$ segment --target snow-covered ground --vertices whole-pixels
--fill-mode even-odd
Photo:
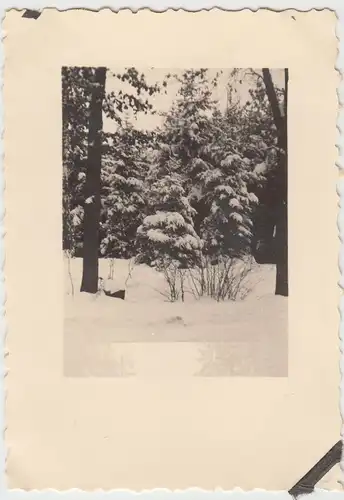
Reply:
[[[129,272],[130,262],[116,259],[114,266],[114,279],[105,285],[113,290],[125,288],[126,300],[110,298],[104,295],[94,296],[79,292],[82,270],[82,259],[73,259],[70,263],[70,276],[68,270],[68,260],[65,261],[65,327],[64,332],[65,374],[71,376],[127,376],[131,375],[154,376],[181,376],[188,375],[221,376],[237,375],[242,376],[287,376],[287,298],[274,296],[275,266],[254,266],[249,276],[249,285],[252,290],[244,300],[236,302],[231,301],[219,302],[206,298],[197,301],[191,294],[187,294],[185,302],[168,302],[164,296],[166,289],[164,277],[159,273],[144,265],[136,266]],[[109,261],[103,258],[100,262],[100,276],[106,281],[109,274]],[[71,292],[71,277],[73,282],[74,296]]]

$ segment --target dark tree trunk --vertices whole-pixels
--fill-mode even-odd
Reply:
[[[270,210],[266,205],[261,205],[258,209],[254,224],[254,233],[252,243],[252,253],[255,260],[258,264],[276,264],[274,241],[274,231],[276,223],[276,216],[275,211]],[[260,207],[264,210],[259,210]]]
[[[287,173],[288,157],[287,132],[287,110],[288,88],[288,69],[285,69],[285,88],[284,111],[284,116],[281,124],[280,139],[279,143],[281,149],[285,152],[280,157],[280,164],[278,181],[280,196],[276,227],[276,280],[275,295],[289,296],[288,269],[288,177]]]
[[[263,68],[263,78],[278,134],[278,145],[280,149],[278,173],[276,177],[276,188],[278,195],[278,203],[276,209],[277,213],[275,243],[276,271],[276,278],[275,295],[288,296],[289,289],[288,282],[288,199],[287,152],[287,106],[288,84],[288,69],[285,69],[285,99],[283,113],[279,107],[277,96],[273,84],[269,68]]]
[[[278,217],[276,227],[275,245],[276,253],[276,277],[275,294],[277,295],[288,296],[289,289],[288,284],[288,244],[287,215],[287,204],[283,203],[279,208]]]
[[[81,287],[81,291],[95,294],[98,290],[98,257],[99,245],[100,201],[101,177],[101,156],[102,134],[103,123],[102,118],[102,104],[105,92],[105,88],[106,68],[100,67],[95,69],[91,84],[92,88],[89,119],[88,150],[87,170],[86,174],[85,189],[84,221],[83,226],[84,231],[83,246],[83,271]]]

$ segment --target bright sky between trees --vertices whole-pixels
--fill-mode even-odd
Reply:
[[[253,79],[247,75],[248,69],[239,70],[239,74],[235,79],[231,78],[232,68],[225,69],[211,68],[208,71],[210,81],[215,77],[217,73],[221,72],[218,81],[218,86],[214,89],[213,98],[219,102],[219,108],[224,110],[227,102],[227,84],[231,83],[235,89],[236,99],[238,99],[243,103],[250,99],[249,91],[254,85]],[[139,113],[136,118],[128,111],[128,118],[137,128],[151,130],[162,124],[163,118],[158,113],[168,111],[176,97],[181,84],[174,79],[169,81],[166,88],[162,87],[162,91],[152,97],[147,96],[157,113],[151,114]],[[144,73],[147,83],[151,85],[155,83],[162,84],[167,74],[176,74],[181,75],[184,69],[150,68],[142,69],[138,68],[139,72]],[[130,91],[131,87],[114,76],[114,74],[123,72],[123,68],[110,68],[107,75],[106,88],[107,92],[122,90],[125,91]],[[271,69],[271,75],[276,86],[282,89],[284,88],[284,69]],[[114,121],[104,116],[104,128],[106,132],[112,132],[116,130],[117,126]],[[255,70],[255,72],[261,75],[261,69]]]

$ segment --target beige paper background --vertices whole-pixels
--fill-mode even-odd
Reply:
[[[21,18],[21,12],[9,11],[5,19],[5,148],[6,260],[8,377],[6,411],[7,472],[9,488],[95,489],[128,488],[138,490],[157,487],[175,488],[200,487],[288,489],[339,439],[341,421],[339,411],[338,269],[337,260],[339,245],[336,223],[337,212],[336,127],[338,76],[334,68],[336,57],[335,14],[328,11],[302,13],[259,11],[186,13],[182,11],[155,14],[145,10],[133,15],[128,9],[117,14],[105,9],[99,12],[48,10],[36,21]],[[289,119],[289,225],[290,229],[289,378],[255,378],[171,378],[164,380],[138,378],[120,379],[69,379],[63,377],[63,264],[61,250],[61,65],[110,65],[150,67],[286,67],[290,68]]]

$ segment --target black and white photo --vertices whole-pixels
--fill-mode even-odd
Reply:
[[[338,44],[335,12],[328,10],[228,10],[216,8],[194,12],[178,9],[155,12],[147,6],[142,9],[41,9],[35,17],[13,8],[4,18],[5,47],[4,82],[4,200],[5,260],[4,264],[6,349],[5,364],[7,475],[10,488],[32,491],[109,491],[170,494],[230,491],[286,491],[295,494],[315,488],[338,489],[341,418],[338,403],[340,378],[338,341],[339,301],[338,169]]]
[[[287,376],[287,306],[288,286],[287,217],[287,69],[188,69],[77,67],[62,67],[63,139],[63,247],[65,255],[66,314],[65,321],[65,363],[67,373],[86,361],[76,343],[80,342],[94,351],[102,345],[103,359],[95,360],[106,373],[116,373],[119,362],[123,373],[123,355],[120,362],[112,352],[127,343],[199,343],[199,366],[194,368],[194,375],[254,375]]]

